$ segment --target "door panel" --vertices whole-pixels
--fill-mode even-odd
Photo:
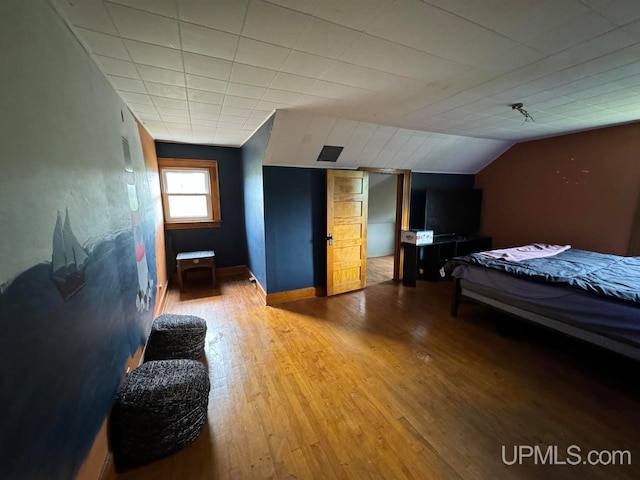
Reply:
[[[368,176],[367,172],[355,171],[327,170],[327,294],[332,295],[365,288],[366,272],[366,249],[368,198]]]

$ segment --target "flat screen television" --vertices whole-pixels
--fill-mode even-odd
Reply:
[[[480,229],[480,220],[482,200],[482,189],[463,189],[461,190],[427,190],[426,194],[425,215],[425,229],[434,231],[434,235],[451,234],[465,236],[478,233]]]

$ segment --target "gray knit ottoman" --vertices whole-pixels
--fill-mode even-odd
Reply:
[[[110,418],[109,433],[116,469],[122,471],[174,453],[194,441],[200,433],[206,422],[210,383],[205,368],[200,362],[192,360],[165,360],[148,362],[135,369],[123,383],[119,389],[115,399]]]
[[[205,320],[197,316],[187,315],[164,314],[157,317],[152,325],[145,352],[145,361],[172,359],[200,359],[204,353],[205,338],[207,326]]]

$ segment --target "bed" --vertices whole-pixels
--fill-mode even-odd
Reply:
[[[514,260],[488,257],[482,253],[453,258],[446,264],[445,271],[453,276],[454,286],[451,314],[456,317],[461,298],[467,298],[510,315],[518,317],[600,346],[640,361],[640,257],[622,257],[569,248],[561,253],[543,258]]]

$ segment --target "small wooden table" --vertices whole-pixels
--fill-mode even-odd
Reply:
[[[212,276],[212,284],[214,288],[217,286],[215,271],[215,255],[214,251],[197,251],[195,252],[187,252],[179,253],[176,258],[177,262],[177,270],[179,283],[181,292],[184,292],[183,279],[183,274],[186,270],[198,268],[210,268]]]

